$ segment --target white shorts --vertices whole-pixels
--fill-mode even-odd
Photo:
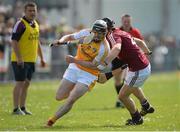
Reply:
[[[125,79],[125,84],[131,87],[141,87],[149,76],[150,76],[151,72],[151,65],[149,64],[148,66],[141,70],[133,72],[132,71],[128,71],[127,75]]]
[[[98,77],[92,74],[80,69],[81,68],[79,68],[73,63],[72,62],[66,70],[63,76],[63,78],[64,78],[74,83],[80,82],[81,83],[88,85],[88,87],[90,87],[94,86],[95,82],[97,81]]]

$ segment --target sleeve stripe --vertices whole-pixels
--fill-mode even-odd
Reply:
[[[17,21],[13,29],[13,33],[16,33],[18,28],[20,25],[21,21],[19,21],[21,20]]]
[[[116,42],[113,37],[111,33],[108,37],[108,38],[110,41],[110,42],[112,45],[116,43]]]

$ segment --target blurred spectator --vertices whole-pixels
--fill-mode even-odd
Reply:
[[[11,40],[12,30],[15,23],[15,19],[13,18],[9,18],[6,23],[6,28],[4,30],[4,40],[5,44],[9,44],[10,46]]]
[[[50,8],[40,7],[38,11],[39,14],[37,19],[40,26],[40,40],[43,45],[47,45],[51,42],[56,38],[60,38],[63,35],[78,31],[86,27],[83,26],[85,25],[79,24],[77,27],[73,28],[69,26],[66,20],[66,16],[65,15],[67,14],[66,9],[61,10],[57,7]],[[148,47],[153,50],[153,56],[149,58],[153,61],[152,66],[153,70],[157,70],[160,69],[155,67],[159,67],[154,63],[158,61],[157,56],[159,55],[158,50],[162,51],[164,45],[168,50],[168,52],[165,56],[164,53],[160,56],[164,55],[164,61],[165,65],[159,70],[163,70],[167,69],[164,67],[169,67],[169,69],[173,69],[173,65],[177,65],[177,61],[179,57],[180,39],[179,42],[172,36],[161,36],[160,30],[159,32],[155,33],[150,33],[146,35],[144,35],[145,41],[149,43]],[[24,9],[23,8],[24,1],[20,0],[16,0],[8,2],[8,1],[5,2],[0,0],[0,56],[1,60],[5,58],[5,55],[4,53],[6,48],[10,42],[10,36],[12,32],[12,26],[14,25],[14,21],[19,19],[19,18],[23,16]],[[70,54],[74,55],[76,51],[76,46],[73,46],[69,45],[71,46],[66,46],[62,47],[52,48],[52,71],[53,69],[55,74],[56,72],[54,68],[56,64],[57,70],[61,64],[61,66],[66,66],[66,65],[63,60],[59,59],[61,58],[63,59],[65,54]],[[125,24],[120,28],[122,28],[126,31],[129,32],[132,27],[131,23],[132,19],[132,18],[127,16],[123,20]],[[7,75],[12,79],[11,75]],[[53,18],[53,20],[52,20],[48,18]],[[175,55],[176,57],[171,57]],[[58,25],[56,24],[59,23]]]
[[[122,25],[121,25],[120,29],[127,32],[131,34],[131,36],[136,37],[134,38],[138,38],[142,40],[143,40],[143,37],[140,31],[138,31],[140,30],[132,26],[132,17],[128,14],[126,14],[121,17],[121,21]]]
[[[57,24],[56,31],[56,37],[59,38],[60,38],[65,35],[73,32],[73,29],[69,26],[68,26],[65,18],[61,18],[61,22],[60,22],[58,26]]]
[[[12,14],[12,16],[16,18],[17,19],[21,18],[23,15],[24,9],[23,8],[24,6],[22,1],[17,1],[15,4]]]
[[[166,46],[162,45],[160,46],[159,46],[156,48],[155,49],[153,53],[153,59],[154,63],[158,70],[161,70],[163,68],[165,61],[165,55],[169,54],[168,53],[168,48]]]
[[[0,59],[2,59],[4,55],[4,44],[3,39],[4,35],[5,23],[5,17],[3,13],[0,13]]]
[[[75,28],[76,31],[81,31],[79,30],[85,29],[85,26],[82,24],[80,24],[76,27]]]

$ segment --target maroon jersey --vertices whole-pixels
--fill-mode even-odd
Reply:
[[[132,36],[129,34],[119,29],[114,29],[111,34],[110,33],[107,37],[107,39],[110,44],[111,48],[117,43],[121,43],[121,50],[118,56],[120,60],[123,60],[126,64],[127,62],[130,71],[137,71],[142,69],[148,66],[149,62],[149,61],[146,56],[140,49],[136,44]]]
[[[143,40],[143,37],[138,29],[136,28],[131,27],[130,31],[128,33],[132,35],[130,36]],[[120,30],[124,31],[123,27],[120,27]]]

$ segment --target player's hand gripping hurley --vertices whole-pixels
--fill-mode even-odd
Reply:
[[[49,47],[58,46],[63,45],[76,44],[86,44],[84,43],[89,44],[91,42],[92,42],[94,35],[92,32],[91,34],[87,36],[80,39],[69,41],[63,42],[59,42],[59,40],[55,40],[54,42],[49,44]]]

